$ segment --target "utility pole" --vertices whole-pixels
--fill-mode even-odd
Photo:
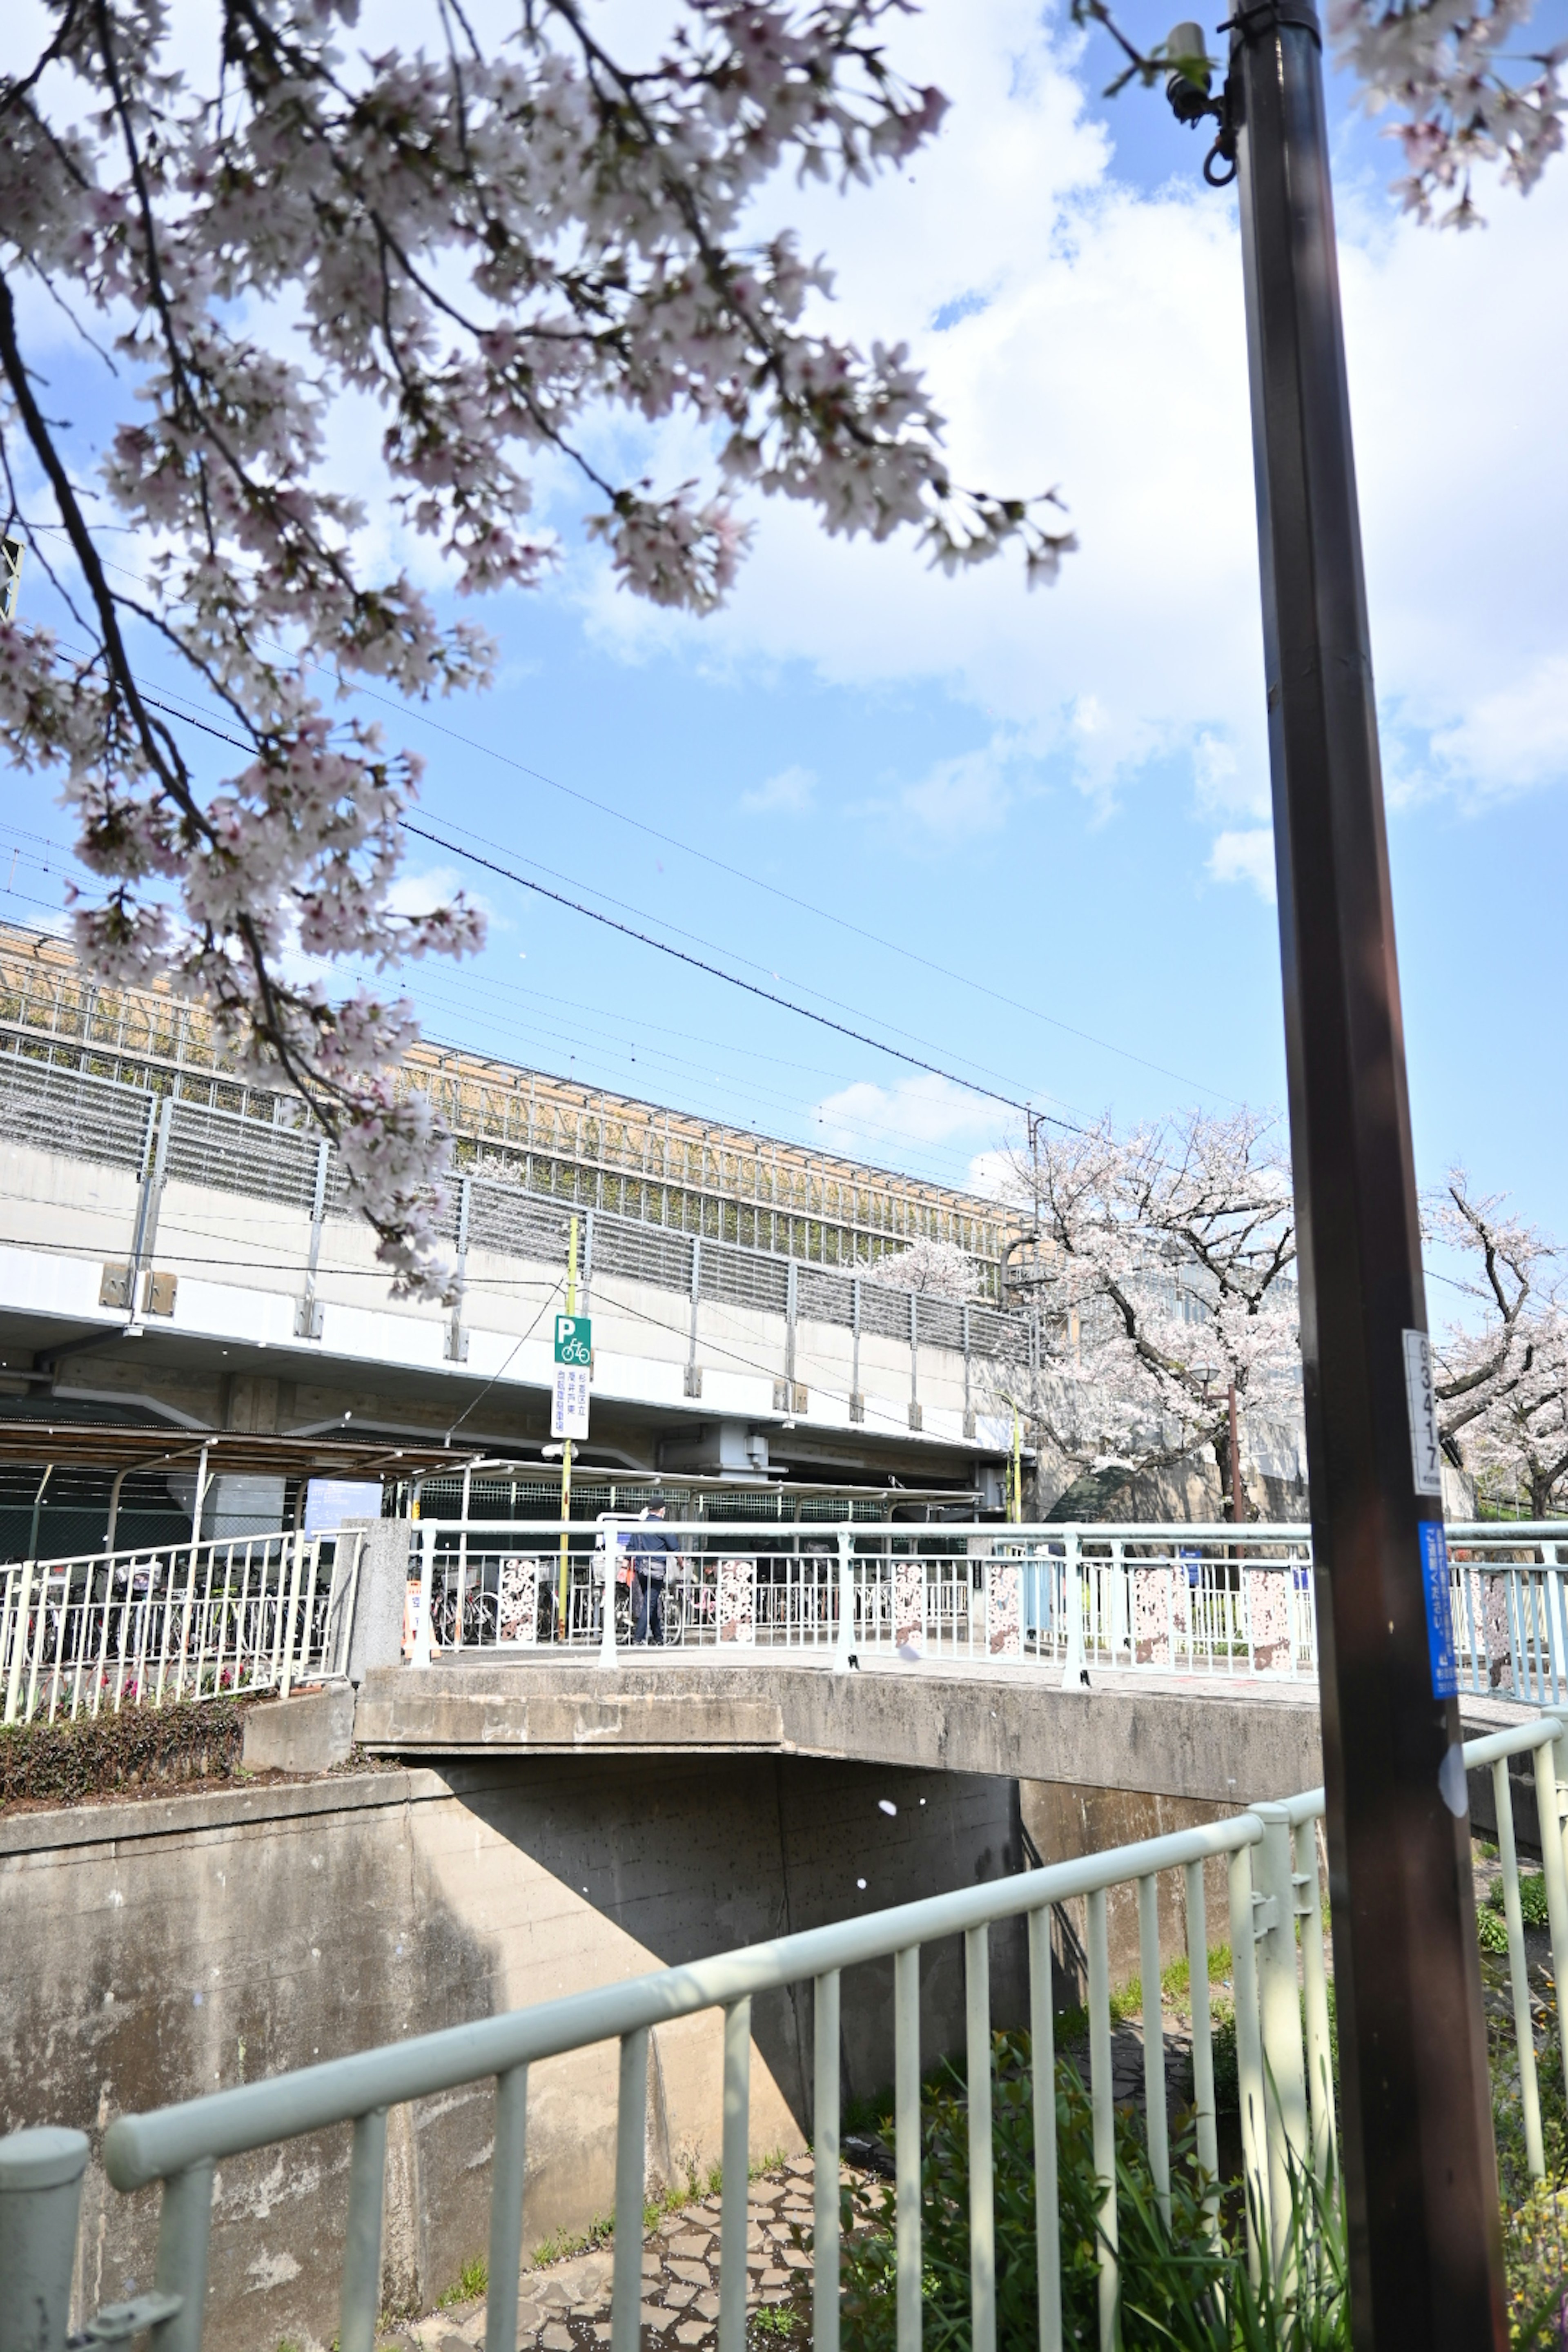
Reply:
[[[1310,0],[1237,6],[1223,98],[1209,99],[1201,28],[1184,25],[1170,37],[1167,94],[1179,116],[1217,115],[1220,133],[1204,168],[1213,185],[1238,181],[1263,596],[1268,701],[1292,1154],[1300,1260],[1300,1328],[1317,1597],[1352,2337],[1359,2352],[1473,2352],[1506,2344],[1499,2207],[1391,892],[1335,252],[1319,24]]]
[[[563,1642],[568,1639],[569,1564],[568,1555],[573,1442],[569,1436],[563,1439],[562,1456],[561,1517],[558,1591],[557,1639]],[[572,1214],[569,1224],[569,1244],[565,1311],[568,1317],[575,1317],[579,1226],[578,1216]],[[605,1609],[613,1606],[614,1593],[607,1589]]]

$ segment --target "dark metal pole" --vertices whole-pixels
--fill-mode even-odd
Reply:
[[[1300,1251],[1301,1343],[1314,1545],[1353,2336],[1360,2352],[1465,2352],[1506,2344],[1498,2193],[1441,1522],[1440,1484],[1424,1355],[1426,1319],[1324,116],[1319,26],[1310,0],[1271,0],[1237,11],[1226,95],[1237,163],[1252,401],[1292,1150]]]

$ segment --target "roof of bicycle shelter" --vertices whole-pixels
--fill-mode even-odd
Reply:
[[[435,1468],[458,1474],[482,1449],[446,1449],[437,1444],[329,1435],[286,1435],[174,1428],[166,1424],[89,1423],[16,1413],[0,1419],[0,1463],[110,1470],[197,1465],[205,1450],[210,1473],[364,1479],[427,1475]]]

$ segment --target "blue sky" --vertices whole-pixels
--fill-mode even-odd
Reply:
[[[893,38],[917,80],[937,80],[955,101],[943,141],[905,177],[846,199],[780,189],[774,211],[839,265],[839,325],[909,343],[935,381],[959,477],[1012,491],[1059,484],[1082,544],[1054,588],[1029,595],[1012,565],[952,583],[928,576],[910,551],[823,541],[799,510],[761,509],[754,551],[730,609],[706,624],[649,612],[616,590],[580,531],[575,486],[546,470],[540,502],[566,543],[558,581],[474,609],[501,647],[495,690],[429,715],[468,741],[385,711],[389,737],[426,754],[425,810],[565,890],[940,1065],[1070,1118],[1109,1110],[1125,1123],[1193,1105],[1284,1102],[1239,274],[1232,202],[1201,187],[1201,146],[1138,90],[1101,105],[1111,54],[1013,0],[942,0]],[[1568,379],[1568,308],[1561,301],[1568,162],[1529,200],[1485,189],[1486,233],[1461,239],[1402,224],[1384,191],[1395,159],[1331,80],[1346,303],[1419,1170],[1428,1183],[1452,1160],[1568,1236],[1558,1071],[1568,690],[1563,385]],[[431,1034],[571,1076],[960,1182],[1006,1134],[1007,1111],[674,964],[492,877],[472,877],[492,917],[481,961],[410,976]],[[21,835],[65,838],[47,782],[8,780],[0,908],[26,919],[59,902],[59,860]],[[679,427],[659,442],[605,419],[596,450],[675,482],[705,455]],[[333,449],[345,488],[368,491],[363,436],[345,426]],[[406,889],[439,889],[453,862],[413,844]],[[71,396],[75,362],[58,351],[56,392]],[[571,793],[672,836],[658,841]],[[756,878],[716,871],[677,841]]]

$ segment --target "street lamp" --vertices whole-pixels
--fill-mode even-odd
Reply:
[[[1216,121],[1205,177],[1238,185],[1252,410],[1292,1154],[1299,1233],[1304,1398],[1315,1564],[1352,2329],[1358,2352],[1454,2352],[1506,2344],[1499,2206],[1458,1719],[1406,1079],[1322,95],[1320,26],[1310,0],[1237,1],[1224,89],[1215,98],[1200,27],[1179,25],[1166,44],[1167,93],[1180,120]]]

